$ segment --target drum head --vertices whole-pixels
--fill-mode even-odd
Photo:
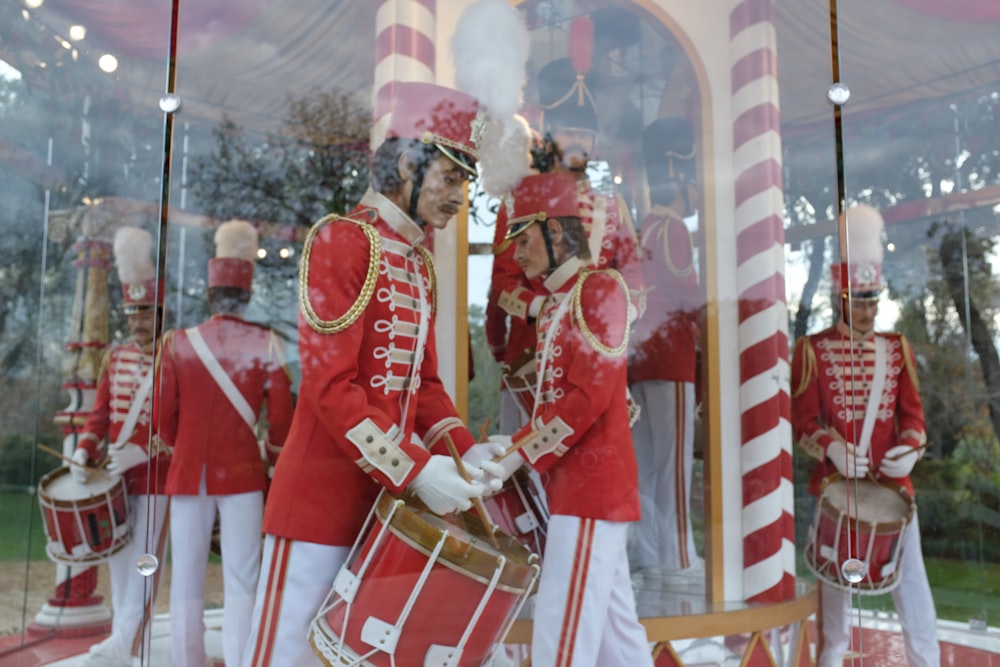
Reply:
[[[92,471],[91,476],[85,485],[73,478],[68,467],[62,467],[42,477],[39,490],[40,494],[55,502],[83,500],[104,494],[112,489],[121,481],[121,477],[113,477],[104,470],[98,469]]]
[[[904,490],[896,485],[886,484],[867,479],[847,480],[838,476],[827,480],[824,485],[821,497],[842,515],[868,523],[883,524],[907,519],[911,515],[913,503]]]

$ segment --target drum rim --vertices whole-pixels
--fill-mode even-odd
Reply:
[[[380,523],[385,524],[392,534],[409,546],[428,556],[432,553],[441,537],[441,531],[428,523],[420,515],[424,511],[413,498],[398,498],[390,494],[383,494],[378,503],[376,514]],[[479,544],[485,544],[488,540],[483,529],[477,530],[479,517],[466,513],[461,514],[469,519],[462,525],[455,524],[441,517],[437,517],[468,534],[476,540],[463,544],[464,554],[459,552],[455,547],[458,537],[450,532],[439,555],[439,563],[487,586],[496,572],[499,557],[480,548]],[[513,594],[522,594],[532,587],[537,577],[537,556],[524,545],[505,533],[497,531],[496,536],[501,545],[500,553],[506,557],[506,563],[498,579],[497,588]],[[391,512],[392,516],[390,523],[386,524],[386,518]],[[392,508],[395,503],[401,504],[393,513]]]
[[[75,499],[67,499],[55,498],[45,492],[46,485],[58,479],[72,474],[68,466],[62,466],[47,473],[39,479],[38,494],[40,502],[44,499],[45,503],[49,506],[62,508],[75,507],[80,503],[97,500],[115,492],[119,486],[125,491],[125,483],[124,478],[120,476],[115,480],[114,476],[108,475],[109,480],[114,480],[108,488],[88,496]]]
[[[896,532],[899,526],[907,526],[912,522],[916,511],[916,502],[904,486],[881,479],[862,478],[854,481],[878,485],[891,492],[906,503],[907,511],[905,516],[884,521],[872,521],[848,515],[845,520],[852,530],[862,527],[866,527],[877,535],[884,535]],[[833,473],[822,480],[817,498],[817,510],[821,507],[828,507],[840,513],[840,508],[836,507],[824,494],[830,486],[846,480],[840,473]]]

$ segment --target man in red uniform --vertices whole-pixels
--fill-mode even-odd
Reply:
[[[636,464],[631,442],[626,387],[626,354],[629,326],[629,293],[623,277],[613,269],[589,269],[589,250],[580,217],[573,176],[553,173],[527,176],[515,190],[508,238],[514,242],[515,259],[529,280],[541,279],[547,296],[538,316],[535,370],[539,378],[530,420],[511,437],[521,448],[501,461],[506,476],[525,463],[543,475],[550,512],[542,570],[534,610],[531,656],[534,665],[625,667],[653,665],[646,633],[637,618],[626,551],[628,523],[638,520],[640,511]],[[492,440],[503,442],[504,436],[493,436]]]
[[[568,57],[548,63],[538,74],[540,101],[544,110],[542,146],[535,156],[535,167],[544,172],[568,173],[574,177],[577,190],[579,214],[587,237],[592,265],[598,268],[614,268],[623,275],[629,288],[634,314],[643,308],[641,267],[638,260],[636,236],[628,209],[622,197],[598,193],[592,190],[586,168],[595,150],[598,127],[596,108],[589,90]],[[535,321],[546,292],[539,282],[527,280],[513,257],[514,249],[508,239],[507,207],[502,201],[495,228],[494,253],[490,292],[486,309],[486,339],[496,360],[503,365],[500,418],[500,432],[509,434],[522,425],[530,411],[533,380],[530,370],[535,342]]]
[[[90,475],[86,464],[107,458],[106,471],[125,478],[131,526],[131,540],[108,560],[113,615],[111,636],[91,647],[81,663],[89,667],[131,667],[133,656],[149,656],[149,630],[159,584],[159,568],[148,580],[136,570],[139,558],[149,550],[162,564],[167,535],[168,499],[163,495],[170,454],[152,434],[151,422],[154,355],[163,320],[164,284],[156,278],[150,253],[153,242],[148,232],[134,227],[122,227],[115,235],[113,249],[123,295],[123,307],[132,336],[131,340],[111,348],[104,357],[94,407],[87,420],[73,456],[78,465],[71,466],[72,475],[83,483]]]
[[[689,517],[694,437],[696,362],[700,313],[703,302],[695,264],[691,235],[684,220],[697,212],[694,139],[690,125],[682,119],[666,118],[652,122],[643,132],[643,150],[652,208],[641,226],[641,261],[643,278],[647,288],[645,313],[635,322],[628,364],[629,386],[640,413],[632,432],[640,472],[639,481],[643,516],[633,532],[632,563],[637,582],[649,586],[694,584],[703,581],[704,565],[696,552]]]
[[[836,472],[848,481],[872,475],[902,486],[914,494],[909,474],[921,456],[926,441],[924,417],[912,349],[903,334],[875,332],[874,327],[881,290],[882,219],[878,211],[865,205],[849,209],[840,235],[850,249],[834,267],[834,284],[840,288],[841,320],[831,328],[796,340],[792,365],[792,423],[797,444],[817,461],[809,486],[810,494],[819,494],[822,481]],[[903,630],[907,664],[913,667],[936,667],[940,662],[935,609],[921,553],[919,526],[915,513],[903,536],[902,554],[898,567],[901,582],[891,593]],[[851,638],[851,593],[821,581],[819,623],[822,639],[818,667],[841,666]]]
[[[465,202],[465,183],[475,171],[477,103],[471,96],[432,84],[402,83],[397,86],[386,138],[374,155],[371,187],[356,208],[345,216],[329,215],[315,224],[306,239],[301,260],[299,342],[303,380],[289,435],[275,471],[264,517],[264,560],[254,613],[254,628],[243,665],[284,667],[320,664],[307,642],[308,626],[318,611],[381,489],[397,494],[409,488],[434,512],[444,513],[471,508],[471,499],[485,491],[482,483],[464,481],[443,446],[447,434],[462,453],[474,444],[474,436],[464,427],[438,375],[434,329],[434,273],[431,255],[419,245],[428,228],[443,230]],[[466,467],[474,479],[483,475],[479,467]]]
[[[224,593],[223,651],[226,665],[240,665],[248,636],[259,572],[266,469],[258,441],[257,426],[262,410],[266,410],[266,456],[273,463],[287,434],[292,415],[291,378],[285,360],[284,344],[270,328],[242,319],[251,297],[258,242],[256,229],[247,221],[233,220],[222,224],[215,233],[216,257],[209,260],[207,297],[212,317],[196,327],[167,333],[163,340],[155,414],[159,436],[175,449],[165,491],[171,498],[172,575],[170,596],[172,659],[175,665],[205,665],[204,583],[214,523],[219,519]]]

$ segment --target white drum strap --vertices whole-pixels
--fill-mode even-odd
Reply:
[[[887,345],[885,339],[876,335],[874,339],[875,353],[873,376],[860,438],[857,444],[857,453],[862,456],[867,454],[870,444],[870,440],[878,412],[887,372]]]
[[[596,267],[600,267],[600,256],[607,227],[608,208],[608,198],[595,194],[593,197],[593,212],[592,223],[588,239],[588,246],[591,256],[591,264]]]
[[[117,439],[111,446],[117,450],[121,449],[129,440],[134,431],[139,415],[145,403],[150,391],[153,381],[153,368],[152,366],[142,379],[137,389]]]
[[[239,415],[256,436],[255,428],[257,417],[250,405],[242,394],[222,368],[197,328],[189,328],[185,331],[197,355]]]

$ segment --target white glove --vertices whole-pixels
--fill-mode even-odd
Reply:
[[[835,439],[826,449],[826,458],[834,464],[842,476],[849,479],[860,478],[868,474],[870,463],[867,455],[858,456],[854,445],[847,444]]]
[[[879,466],[879,472],[882,476],[892,478],[904,478],[908,476],[919,459],[919,449],[906,445],[899,445],[890,448],[882,459]]]
[[[432,455],[424,467],[411,482],[409,486],[427,506],[433,512],[440,515],[460,510],[469,510],[472,505],[472,498],[483,496],[484,485],[477,480],[482,479],[483,473],[479,467],[466,466],[466,471],[472,482],[466,482],[461,476],[453,459],[449,456]]]
[[[146,451],[141,447],[133,443],[127,443],[120,447],[111,446],[108,448],[109,462],[105,468],[110,475],[121,475],[126,471],[136,466],[147,463],[148,457]]]
[[[519,469],[527,462],[525,460],[518,451],[515,451],[496,462],[490,461],[491,467],[496,466],[500,467],[502,471],[499,475],[500,479],[505,482]],[[503,448],[499,453],[501,455],[512,448],[512,440],[511,436],[503,435],[493,435],[488,437],[491,443],[497,443],[501,444]],[[493,474],[488,471],[485,463],[483,469],[489,474]]]
[[[475,444],[463,455],[462,460],[465,465],[480,468],[484,474],[482,481],[487,487],[487,494],[495,493],[501,490],[505,479],[503,466],[492,460],[504,455],[507,446],[502,441],[494,438],[506,438],[508,446],[510,442],[509,436],[490,436],[489,441]]]
[[[86,484],[89,480],[93,469],[88,465],[89,455],[86,449],[81,447],[74,450],[72,457],[73,464],[69,465],[71,477],[77,482],[81,484]]]

